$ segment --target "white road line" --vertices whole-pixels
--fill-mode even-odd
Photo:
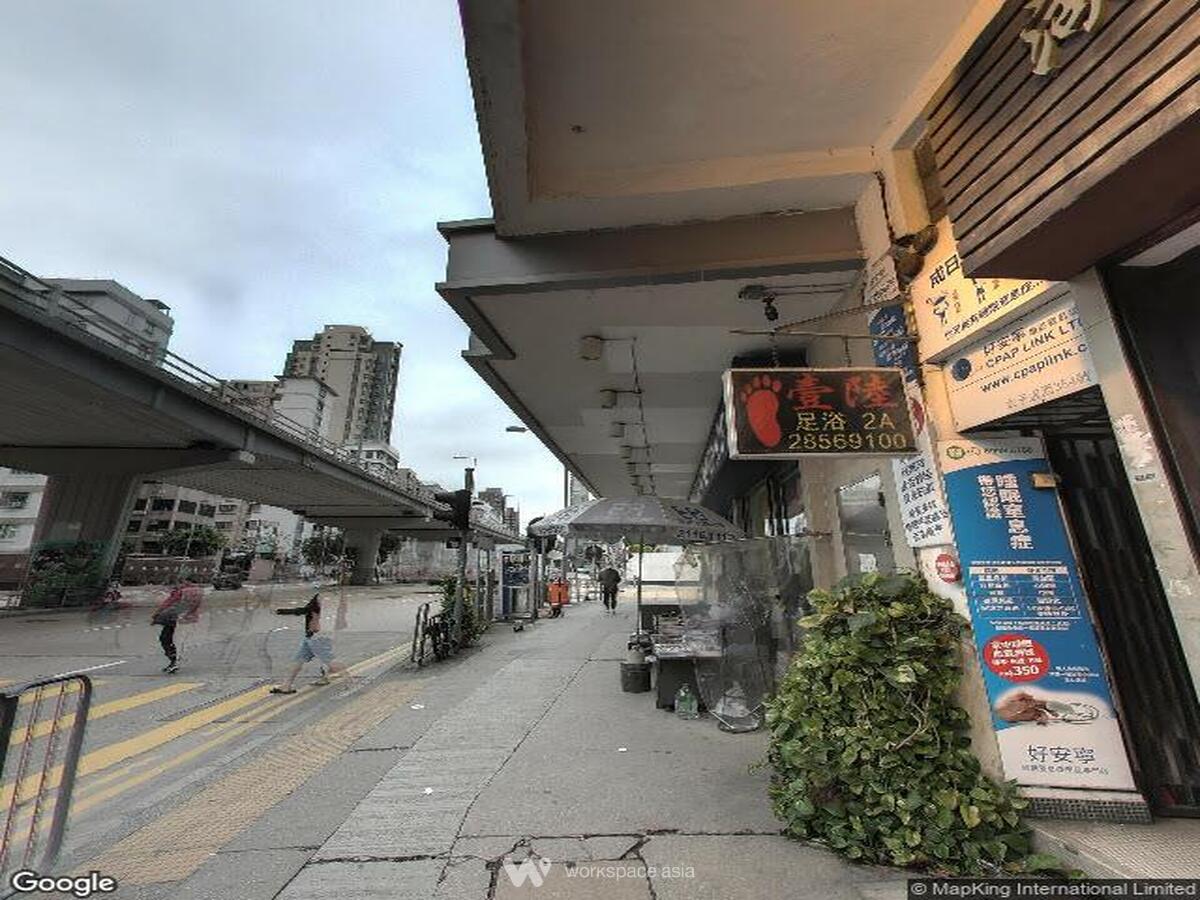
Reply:
[[[88,672],[126,664],[127,660],[118,661],[107,663],[61,673],[51,676],[53,678],[63,678]]]

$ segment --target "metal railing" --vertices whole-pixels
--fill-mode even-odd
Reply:
[[[371,481],[393,490],[419,503],[444,512],[449,508],[434,499],[435,490],[425,485],[409,468],[392,469],[364,461],[354,448],[328,440],[314,430],[280,413],[259,397],[237,389],[228,379],[222,379],[163,346],[149,340],[16,264],[0,256],[0,275],[22,289],[10,295],[42,314],[87,333],[144,364],[148,364],[192,388],[200,390],[218,403],[346,466],[352,467]],[[500,522],[480,522],[498,533],[516,535]]]
[[[92,683],[86,675],[62,675],[34,681],[0,691],[0,897],[7,897],[11,876],[17,871],[30,870],[43,874],[51,872],[61,851],[92,693]]]

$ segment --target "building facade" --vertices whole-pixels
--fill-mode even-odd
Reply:
[[[1055,23],[1052,4],[954,1],[935,16],[859,4],[759,8],[754,16],[708,7],[705,27],[681,29],[667,7],[641,8],[638,30],[612,28],[612,9],[471,0],[460,5],[494,218],[441,224],[450,258],[439,292],[472,331],[465,359],[588,490],[605,497],[650,493],[692,499],[728,516],[750,535],[801,547],[813,582],[824,587],[849,574],[915,569],[970,619],[975,643],[963,687],[980,759],[995,777],[1018,780],[1039,815],[1130,820],[1200,813],[1200,581],[1197,574],[1197,355],[1191,324],[1200,226],[1200,101],[1193,45],[1200,21],[1194,7],[1137,1],[1085,4],[1095,14]],[[1006,702],[1024,690],[1071,720],[1033,726],[1005,718]],[[871,413],[848,442],[843,407]],[[906,427],[879,439],[881,416]],[[838,35],[837,59],[822,51],[828,34]]]
[[[363,441],[390,441],[402,346],[398,343],[375,341],[366,328],[350,325],[328,325],[311,339],[295,341],[285,361],[283,376],[317,378],[331,389],[322,434],[335,443],[350,445]]]
[[[125,542],[129,552],[140,554],[162,554],[167,552],[163,537],[174,531],[201,526],[212,527],[224,535],[231,530],[218,527],[218,522],[236,520],[236,516],[227,511],[218,519],[219,510],[239,505],[244,502],[216,496],[205,492],[157,481],[146,481],[141,485],[126,527]]]

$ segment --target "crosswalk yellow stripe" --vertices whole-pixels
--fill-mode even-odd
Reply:
[[[36,690],[23,694],[18,702],[18,706],[26,706],[33,703],[36,698]],[[63,693],[70,694],[78,692],[81,684],[77,681],[70,681],[61,689]],[[47,702],[58,695],[59,688],[47,688],[54,691],[53,695],[44,696],[43,703]],[[102,679],[93,679],[91,684],[95,687],[107,683]],[[7,682],[13,684],[17,682]]]
[[[259,686],[213,706],[202,709],[180,719],[163,725],[129,739],[106,746],[81,757],[76,777],[82,778],[105,770],[199,729],[271,696],[269,686]],[[347,667],[346,674],[355,674],[387,663],[409,652],[409,647],[399,646],[386,651]],[[40,787],[41,773],[36,773],[23,779],[19,786],[21,801],[30,798]],[[279,710],[317,694],[301,695],[263,710],[269,719]],[[57,787],[61,777],[62,765],[54,767],[48,774],[45,789]],[[14,785],[10,783],[0,788],[0,807],[7,805],[13,796]],[[264,720],[259,717],[239,724],[249,728]],[[174,768],[183,759],[181,755],[170,760],[166,768]]]
[[[203,683],[179,682],[170,684],[151,690],[142,692],[92,707],[88,714],[88,722],[126,711],[200,687]],[[44,720],[34,725],[14,730],[9,744],[15,744],[25,740],[29,737],[38,738],[50,733],[55,726],[54,720]],[[65,733],[73,724],[76,718],[73,712],[59,719],[57,727],[60,733]]]
[[[180,881],[189,876],[226,843],[312,777],[418,691],[420,682],[383,684],[241,766],[158,819],[129,835],[86,867],[112,874],[123,884],[140,885]]]

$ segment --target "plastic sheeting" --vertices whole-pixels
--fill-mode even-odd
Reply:
[[[700,545],[689,548],[678,562],[677,593],[682,614],[678,634],[682,653],[693,658],[702,701],[725,730],[751,731],[761,725],[763,700],[770,694],[797,645],[796,620],[806,612],[806,596],[812,585],[810,558],[811,537],[777,537]]]

